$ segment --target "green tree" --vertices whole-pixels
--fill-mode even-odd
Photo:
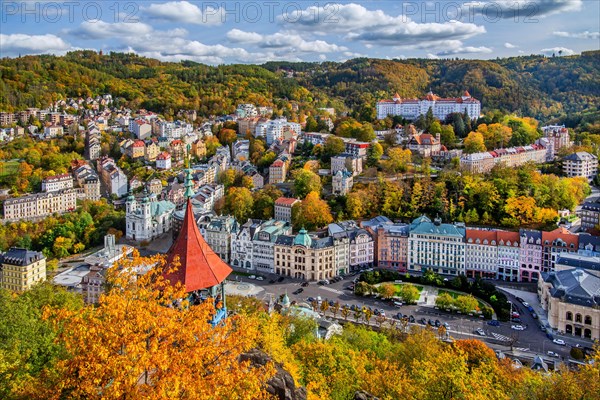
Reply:
[[[454,303],[454,299],[449,293],[445,292],[441,293],[437,297],[435,302],[437,307],[444,310],[449,309]]]
[[[345,151],[345,145],[344,141],[340,138],[335,136],[329,136],[326,140],[324,145],[322,154],[321,156],[323,160],[326,160],[333,156],[339,155]]]
[[[412,304],[417,302],[420,296],[420,292],[417,287],[411,284],[403,284],[398,291],[398,295],[403,301],[407,303]]]
[[[307,194],[311,192],[315,192],[320,193],[322,188],[321,179],[318,175],[313,172],[309,170],[303,169],[300,169],[293,171],[292,175],[294,180],[294,193],[296,197],[300,198],[304,198]]]
[[[383,154],[383,147],[378,143],[380,142],[373,142],[367,151],[367,165],[371,167],[376,166],[377,166]]]
[[[451,125],[442,125],[441,130],[440,139],[441,143],[447,147],[453,147],[456,143],[456,137],[453,126]]]

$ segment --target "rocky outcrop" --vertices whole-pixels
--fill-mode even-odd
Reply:
[[[379,398],[372,395],[367,392],[361,390],[356,392],[353,399],[356,400],[379,400]]]
[[[267,383],[267,390],[270,394],[275,395],[278,400],[306,400],[307,395],[305,387],[296,387],[294,380],[290,373],[284,369],[282,365],[279,363],[274,362],[276,370],[275,374]],[[253,349],[246,353],[240,355],[240,361],[250,361],[251,365],[258,367],[263,366],[270,362],[273,362],[272,358],[269,355],[262,351],[257,349]]]

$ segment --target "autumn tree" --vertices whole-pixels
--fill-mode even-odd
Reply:
[[[308,193],[313,192],[320,193],[322,188],[321,179],[318,175],[313,172],[309,170],[304,169],[301,169],[293,171],[292,176],[294,180],[294,193],[296,197],[300,198],[304,198]]]
[[[387,170],[391,172],[406,172],[408,164],[411,161],[412,155],[411,151],[408,149],[403,149],[399,147],[395,147],[389,149],[387,154],[390,159],[386,160],[384,165]]]
[[[237,140],[237,134],[235,130],[226,128],[222,128],[219,132],[218,137],[220,143],[226,146],[228,146]]]
[[[441,309],[448,310],[454,303],[454,299],[449,293],[445,292],[443,292],[437,296],[435,303],[437,307]]]
[[[483,135],[478,132],[471,132],[464,140],[464,153],[475,153],[482,152],[486,151],[486,147],[484,141]]]
[[[236,220],[242,222],[242,223],[251,217],[253,211],[254,199],[250,190],[244,187],[231,187],[228,191],[225,197],[225,212],[234,216]]]
[[[243,316],[230,317],[215,327],[209,323],[215,311],[214,302],[207,301],[195,306],[189,305],[182,285],[172,286],[161,277],[164,262],[162,257],[141,258],[135,253],[133,259],[107,272],[108,290],[96,307],[88,307],[79,311],[53,310],[45,315],[60,328],[59,339],[65,346],[65,358],[58,362],[55,373],[30,386],[32,398],[146,398],[161,399],[184,398],[208,399],[233,397],[243,399],[266,398],[264,383],[274,372],[271,366],[250,368],[248,361],[240,362],[239,356],[256,345],[258,334],[257,325],[247,324]],[[156,265],[149,272],[134,279],[134,271],[142,265]]]
[[[479,308],[479,304],[477,300],[473,296],[469,295],[458,295],[454,301],[454,304],[457,309],[463,313],[468,313],[473,311],[477,311]]]
[[[274,209],[274,201],[283,195],[283,193],[273,185],[265,185],[262,189],[257,191],[253,193],[253,217],[259,219],[263,219],[267,220],[273,217]]]
[[[303,227],[309,231],[320,228],[325,226],[333,221],[329,206],[325,201],[319,198],[319,194],[313,191],[308,194],[304,200],[294,205],[292,209],[292,221],[293,225],[297,230]]]
[[[403,301],[407,303],[412,304],[417,302],[420,296],[420,292],[418,288],[411,284],[401,284],[398,291],[398,295]]]
[[[208,158],[212,157],[215,154],[218,147],[221,147],[221,144],[217,138],[213,136],[208,136],[204,141],[206,148],[206,154]]]
[[[379,292],[383,298],[390,299],[396,294],[396,287],[394,284],[390,283],[384,283],[379,286]]]

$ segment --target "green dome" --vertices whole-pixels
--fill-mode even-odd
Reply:
[[[311,248],[312,240],[305,229],[304,228],[299,231],[299,232],[294,239],[294,245],[298,245],[303,246],[307,248]]]

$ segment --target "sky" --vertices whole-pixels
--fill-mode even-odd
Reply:
[[[452,58],[485,59],[535,54],[568,55],[600,49],[600,0],[496,0],[434,1],[374,0],[359,2],[282,1],[278,0],[252,1],[118,1],[114,0],[78,1],[0,0],[0,57],[15,57],[28,54],[64,54],[68,51],[86,49],[135,53],[165,61],[190,60],[207,64],[262,63],[269,61],[342,61],[356,57],[393,58]]]

